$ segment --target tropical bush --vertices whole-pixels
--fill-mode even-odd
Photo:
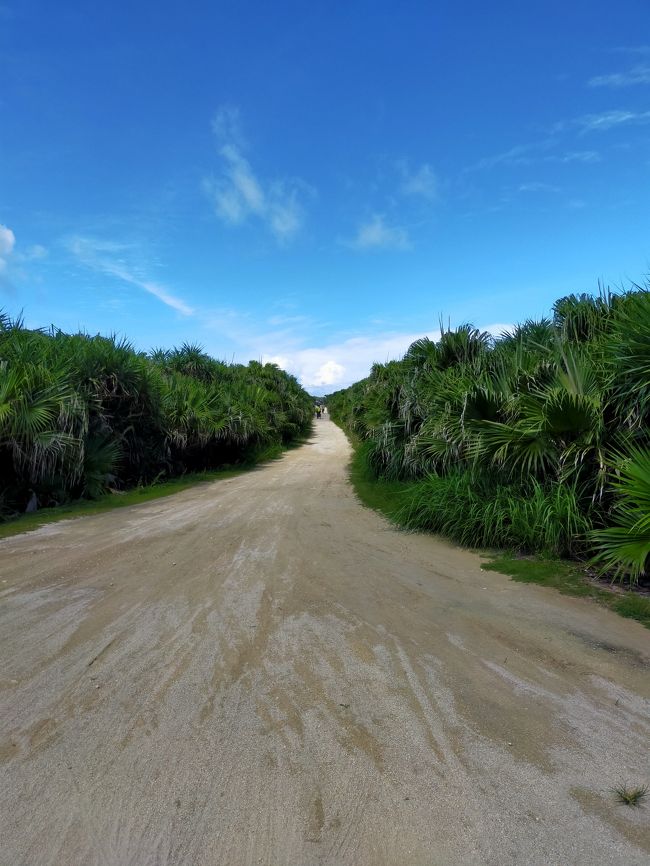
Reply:
[[[311,420],[312,400],[293,377],[271,364],[227,364],[212,359],[197,346],[185,345],[171,351],[157,350],[149,354],[136,351],[130,343],[115,338],[26,329],[21,322],[0,314],[0,511],[5,516],[24,510],[28,504],[53,505],[77,498],[95,498],[110,489],[129,487],[158,479],[250,460],[270,447],[287,444],[308,430]]]
[[[332,417],[363,441],[368,465],[378,479],[412,482],[398,518],[405,525],[443,533],[465,544],[567,556],[589,556],[616,576],[636,580],[647,571],[650,548],[650,291],[637,285],[631,291],[617,294],[602,290],[596,295],[570,295],[556,301],[550,318],[527,321],[496,339],[468,324],[442,332],[437,342],[424,338],[412,344],[401,361],[374,365],[368,378],[327,398]]]

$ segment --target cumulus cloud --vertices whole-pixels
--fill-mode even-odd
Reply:
[[[383,249],[406,250],[412,246],[406,229],[398,226],[388,226],[382,214],[374,214],[370,219],[359,226],[356,236],[346,244],[350,247],[361,251]]]
[[[322,364],[318,369],[314,377],[314,384],[317,386],[329,386],[340,382],[345,374],[345,367],[341,364],[333,360],[329,360]]]
[[[15,234],[10,228],[4,225],[0,224],[0,272],[4,272],[7,267],[9,258],[10,258],[14,250],[15,244]]]
[[[280,354],[262,354],[263,361],[274,363],[296,376],[307,390],[313,393],[326,393],[343,388],[367,376],[373,364],[401,358],[412,342],[425,336],[435,340],[439,338],[440,332],[436,330],[425,333],[382,333],[358,336],[319,347],[302,348]],[[513,329],[512,324],[496,323],[480,328],[496,336]]]
[[[173,294],[165,287],[144,277],[135,269],[127,264],[123,259],[123,253],[128,250],[128,246],[111,241],[105,241],[77,236],[69,240],[67,246],[69,251],[83,264],[93,270],[113,277],[136,287],[148,293],[167,306],[185,316],[194,314],[194,309]]]
[[[224,223],[234,226],[241,225],[252,219],[257,219],[267,227],[280,244],[288,243],[301,229],[304,221],[304,211],[300,196],[308,190],[307,185],[295,179],[285,179],[266,182],[259,178],[246,155],[247,145],[242,133],[239,112],[236,108],[226,106],[221,108],[214,117],[212,125],[222,163],[220,173],[216,176],[205,178],[203,182],[204,191],[212,203],[217,217]]]
[[[433,202],[438,198],[439,190],[439,184],[436,174],[428,163],[424,163],[416,172],[410,172],[406,166],[403,167],[403,172],[404,178],[400,188],[402,194],[409,196],[418,196]]]

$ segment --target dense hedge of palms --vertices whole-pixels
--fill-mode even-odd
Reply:
[[[412,481],[399,517],[407,525],[442,532],[466,544],[597,558],[607,569],[636,581],[647,570],[650,543],[650,291],[639,286],[628,293],[569,296],[556,301],[551,318],[525,322],[496,340],[470,325],[444,331],[438,341],[417,340],[400,361],[374,365],[368,378],[327,398],[333,417],[363,440],[367,461],[377,478]]]
[[[311,421],[312,400],[291,375],[270,364],[230,365],[213,360],[197,346],[186,345],[170,351],[138,352],[127,342],[113,338],[28,329],[0,313],[0,516],[24,510],[29,502],[43,506],[81,497],[94,498],[109,489],[148,483],[158,477],[177,475],[250,459],[267,446],[285,444],[306,431]]]

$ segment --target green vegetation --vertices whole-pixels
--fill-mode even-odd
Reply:
[[[613,594],[598,586],[595,582],[590,582],[582,569],[574,564],[566,561],[526,557],[517,557],[510,555],[494,556],[490,562],[483,564],[482,569],[489,571],[493,571],[510,576],[515,581],[525,583],[535,583],[550,587],[568,595],[598,599],[608,598]]]
[[[625,783],[614,788],[614,792],[619,802],[625,805],[636,807],[641,805],[642,801],[646,798],[649,789],[647,785],[632,787]]]
[[[160,480],[176,479],[221,468],[249,465],[269,457],[306,434],[311,424],[312,400],[293,377],[274,365],[251,361],[247,366],[217,362],[196,346],[185,345],[172,351],[136,352],[128,342],[105,337],[28,329],[0,314],[0,517],[8,519],[37,507],[62,506],[79,499],[97,500],[97,508],[110,501],[104,494],[156,484],[155,495],[161,493]],[[128,496],[143,497],[139,490]]]
[[[377,479],[369,468],[367,457],[368,444],[357,443],[350,466],[350,479],[359,498],[363,504],[380,512],[390,519],[395,520],[400,509],[402,500],[408,492],[410,485],[403,482]]]
[[[497,339],[468,325],[442,332],[439,340],[418,339],[401,360],[374,366],[368,378],[326,398],[332,417],[361,442],[355,472],[365,478],[364,483],[398,484],[399,496],[390,504],[390,490],[384,487],[385,511],[404,526],[439,532],[471,547],[504,549],[556,558],[591,559],[615,578],[636,584],[646,576],[650,551],[650,292],[638,286],[628,293],[569,296],[556,301],[551,318],[526,322]]]
[[[6,537],[35,529],[43,525],[61,520],[99,513],[118,508],[140,504],[177,493],[199,484],[234,477],[245,471],[248,467],[243,466],[238,468],[217,470],[211,472],[191,473],[170,480],[133,488],[127,491],[111,492],[101,495],[93,500],[75,500],[59,507],[40,510],[34,513],[17,515],[0,523],[0,538]]]
[[[511,555],[493,556],[491,561],[482,566],[483,570],[492,571],[508,575],[517,582],[540,584],[557,590],[563,594],[580,597],[587,597],[608,607],[624,617],[633,618],[650,629],[650,598],[629,590],[613,590],[595,580],[580,566],[572,562],[544,559],[537,557],[516,557]]]
[[[582,564],[565,560],[543,558],[539,556],[523,556],[507,552],[501,555],[491,554],[490,561],[483,564],[482,569],[507,575],[517,582],[538,584],[552,588],[564,594],[579,597],[586,597],[607,607],[625,617],[634,619],[650,629],[650,596],[645,596],[631,590],[615,589],[596,579]],[[420,493],[419,484],[413,492],[413,483],[401,481],[387,481],[376,477],[369,465],[368,453],[371,448],[371,443],[361,441],[352,436],[354,451],[350,466],[350,479],[359,498],[363,504],[381,513],[393,522],[400,524],[404,519],[404,501],[409,501],[409,507],[414,496]]]

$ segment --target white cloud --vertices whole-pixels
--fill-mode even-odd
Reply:
[[[514,146],[504,151],[490,157],[484,157],[474,164],[465,169],[466,172],[480,171],[502,165],[516,166],[523,165],[529,165],[539,160],[539,156],[534,152],[547,148],[550,144],[550,140],[545,140],[540,142]]]
[[[402,194],[410,196],[419,196],[431,201],[438,199],[439,185],[437,177],[430,165],[426,162],[415,172],[411,174],[406,166],[403,169],[404,179],[400,187]]]
[[[218,176],[203,179],[203,188],[213,205],[217,217],[227,224],[235,226],[244,224],[251,218],[256,218],[266,225],[279,243],[287,243],[301,230],[304,220],[304,211],[299,196],[308,189],[302,181],[285,179],[268,183],[260,180],[245,155],[246,145],[241,132],[239,110],[227,106],[220,109],[213,120],[212,128],[219,146],[219,153],[222,159],[222,169]]]
[[[129,247],[110,241],[104,241],[77,236],[70,239],[67,244],[69,250],[81,263],[95,271],[111,276],[137,287],[150,294],[167,306],[186,316],[194,315],[195,310],[182,300],[175,296],[166,288],[141,276],[136,270],[128,266],[120,257]]]
[[[39,244],[35,244],[28,248],[25,254],[26,258],[30,260],[41,260],[47,257],[48,253],[47,248]]]
[[[301,315],[297,315],[277,314],[270,317],[267,321],[270,326],[303,325],[309,321],[307,316]]]
[[[4,225],[0,224],[0,274],[7,270],[8,261],[14,251],[15,243],[15,234],[11,229]]]
[[[15,235],[13,231],[5,225],[0,225],[0,255],[10,255],[14,249],[15,243]]]
[[[24,250],[15,251],[14,256],[15,260],[21,264],[44,260],[49,255],[47,248],[39,244],[35,244]]]
[[[563,164],[579,162],[586,163],[595,163],[601,160],[600,154],[594,150],[582,150],[562,152],[547,152],[558,147],[558,141],[553,138],[547,138],[538,142],[515,146],[491,157],[486,157],[465,169],[465,172],[481,171],[503,165],[518,167],[525,167],[543,163],[556,163]],[[555,132],[559,132],[566,127],[566,123],[558,123],[555,127]]]
[[[407,230],[397,226],[387,226],[383,216],[375,213],[368,221],[360,225],[355,238],[346,244],[352,248],[359,250],[385,249],[408,250],[411,246]]]
[[[230,105],[223,105],[215,114],[212,121],[212,129],[218,141],[226,144],[232,144],[241,149],[247,147],[242,133],[240,115],[239,109]]]
[[[340,382],[345,374],[345,367],[341,364],[333,360],[329,360],[319,367],[314,378],[314,384],[317,386],[330,386]]]
[[[594,77],[589,80],[589,86],[596,87],[602,86],[618,88],[640,84],[650,84],[650,66],[644,64],[640,64],[623,73],[616,73]]]
[[[650,54],[650,45],[642,45],[640,46],[619,46],[612,49],[613,52],[621,53],[631,55],[646,55]]]
[[[522,184],[518,187],[518,191],[522,193],[557,193],[561,192],[561,188],[557,186],[541,182],[528,182]]]
[[[556,158],[548,157],[547,156],[546,161],[557,161],[563,163],[571,163],[575,162],[590,163],[595,163],[601,160],[600,154],[597,151],[589,150],[584,151],[570,151]]]
[[[618,126],[630,124],[641,124],[650,123],[650,111],[640,112],[636,112],[625,110],[614,110],[598,114],[589,114],[575,120],[575,124],[580,128],[582,133],[597,131],[605,131]]]
[[[274,364],[283,369],[287,369],[290,362],[289,358],[284,355],[263,355],[262,358],[262,363]]]
[[[341,389],[369,375],[372,363],[400,359],[414,340],[427,336],[435,341],[441,334],[437,330],[426,333],[382,333],[359,336],[320,347],[302,348],[282,354],[262,354],[263,361],[275,363],[297,376],[301,383],[308,391],[322,393]],[[495,323],[481,328],[496,337],[513,328],[513,324]]]

